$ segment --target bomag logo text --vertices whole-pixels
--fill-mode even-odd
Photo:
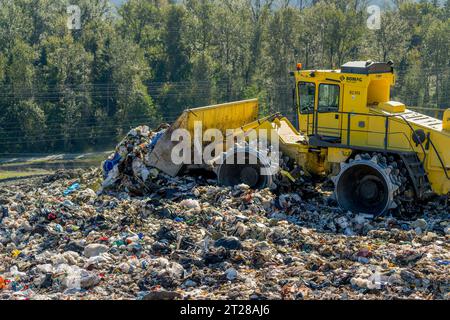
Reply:
[[[362,82],[363,80],[362,78],[358,77],[353,77],[347,76],[346,79],[346,81],[355,82]]]

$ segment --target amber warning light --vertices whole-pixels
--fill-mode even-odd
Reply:
[[[302,63],[297,63],[297,69],[299,72],[302,68]]]

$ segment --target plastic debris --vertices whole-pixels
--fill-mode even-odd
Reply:
[[[4,289],[6,287],[6,283],[4,278],[2,277],[0,277],[0,290]]]
[[[62,193],[66,196],[76,191],[80,188],[80,184],[79,183],[75,183],[73,184]]]
[[[237,270],[233,268],[230,268],[225,271],[225,275],[228,280],[233,281],[237,278],[238,274]]]
[[[283,169],[296,179],[278,180],[278,188],[253,190],[244,184],[233,188],[217,186],[212,177],[192,176],[170,177],[145,165],[148,152],[156,133],[141,127],[130,132],[115,151],[121,158],[107,174],[102,190],[96,193],[91,187],[105,177],[102,169],[60,171],[50,176],[8,183],[0,186],[0,299],[127,299],[158,300],[189,299],[448,299],[449,286],[448,273],[449,258],[448,233],[450,222],[449,198],[441,198],[429,204],[416,204],[423,215],[410,220],[395,215],[379,217],[341,211],[331,197],[333,187],[326,182],[304,176],[299,168],[287,161],[282,162]],[[63,192],[75,182],[79,183],[79,189],[63,197]],[[148,174],[143,170],[136,158],[141,159]]]

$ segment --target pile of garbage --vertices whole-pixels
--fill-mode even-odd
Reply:
[[[230,187],[219,187],[213,178],[205,176],[182,176],[174,178],[145,165],[146,158],[159,135],[142,127],[130,133],[119,145],[114,155],[100,169],[61,171],[51,176],[10,183],[0,188],[0,299],[137,299],[141,300],[200,299],[449,299],[450,223],[447,198],[422,206],[422,217],[410,221],[391,216],[378,217],[341,211],[332,201],[330,184],[304,177],[302,183],[290,188],[254,190],[245,185]]]
[[[146,181],[150,183],[158,177],[158,170],[150,167],[149,162],[149,156],[158,141],[164,134],[169,125],[162,124],[157,132],[150,131],[149,126],[140,126],[131,130],[117,146],[115,152],[102,164],[104,179],[102,186],[102,190],[113,189],[123,191],[133,195],[143,195],[149,192],[149,188],[155,185],[146,185]]]

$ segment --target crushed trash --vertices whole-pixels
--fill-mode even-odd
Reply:
[[[80,188],[80,184],[79,183],[75,183],[73,184],[63,192],[64,196],[66,196],[76,191]]]
[[[448,197],[421,206],[422,215],[413,221],[394,216],[374,216],[342,211],[331,198],[332,189],[327,182],[315,180],[302,174],[298,168],[285,164],[283,169],[297,180],[278,189],[251,190],[248,186],[219,187],[212,178],[205,175],[171,177],[146,165],[147,156],[159,134],[143,127],[133,130],[119,145],[109,161],[100,169],[60,171],[50,176],[7,183],[0,188],[0,299],[119,299],[144,300],[213,299],[449,299],[449,220]],[[102,188],[96,191],[93,186],[103,180]],[[76,184],[72,192],[64,193]]]

